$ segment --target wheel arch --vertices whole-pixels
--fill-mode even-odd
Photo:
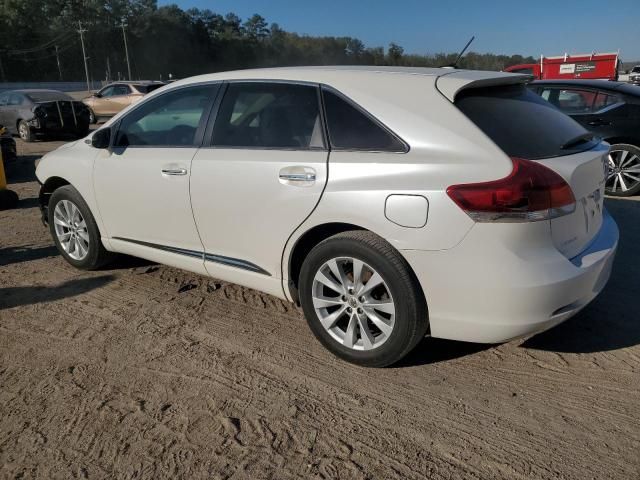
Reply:
[[[367,228],[355,224],[340,222],[331,222],[313,226],[303,233],[295,242],[290,252],[287,264],[288,292],[292,300],[298,305],[300,304],[298,291],[299,277],[304,260],[315,246],[326,239],[339,233],[355,230],[370,232],[383,238],[375,232]],[[420,291],[420,295],[424,298],[424,292],[421,283],[411,265],[407,260],[407,265]]]
[[[612,137],[603,139],[611,145],[618,144],[628,144],[640,148],[640,138],[635,138],[620,136]]]
[[[61,187],[72,184],[64,178],[57,176],[51,176],[43,183],[40,189],[39,196],[39,203],[42,214],[43,222],[46,224],[48,221],[48,205],[50,198],[54,191]]]

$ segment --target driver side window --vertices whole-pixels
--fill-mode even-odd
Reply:
[[[218,89],[218,85],[206,85],[197,87],[183,88],[162,95],[141,105],[129,113],[121,120],[114,146],[118,147],[153,146],[196,146],[196,134],[204,113],[213,100]]]
[[[114,95],[114,86],[110,86],[105,88],[99,92],[101,97],[110,97]]]

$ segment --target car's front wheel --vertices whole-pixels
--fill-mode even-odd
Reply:
[[[609,164],[609,171],[606,184],[606,194],[613,196],[631,196],[640,193],[640,148],[629,144],[615,144],[610,147],[608,160]]]
[[[58,188],[51,196],[48,207],[48,216],[50,231],[57,248],[67,262],[77,268],[85,270],[91,270],[101,267],[109,261],[113,255],[104,248],[96,222],[88,206],[80,194],[74,187],[69,185]]]
[[[338,234],[318,244],[305,259],[300,276],[300,300],[307,320],[312,331],[325,347],[338,356],[353,363],[373,367],[382,367],[395,363],[411,351],[424,336],[428,325],[426,304],[417,281],[405,259],[388,243],[373,233],[365,231],[352,231]]]

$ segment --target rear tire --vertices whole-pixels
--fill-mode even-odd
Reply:
[[[51,196],[48,207],[48,215],[50,232],[58,250],[66,261],[78,269],[87,270],[93,270],[101,267],[113,259],[115,255],[104,248],[99,230],[94,218],[87,204],[77,190],[69,184],[55,190]]]
[[[410,352],[425,335],[428,327],[428,313],[422,290],[408,264],[398,251],[383,239],[369,231],[348,231],[331,237],[318,244],[308,255],[303,264],[300,275],[300,300],[308,323],[313,333],[324,346],[337,356],[349,362],[368,367],[384,367],[397,362]]]
[[[632,196],[640,193],[640,149],[636,146],[628,144],[615,144],[610,146],[609,157],[609,173],[607,179],[605,191],[607,195],[613,196],[624,197]]]

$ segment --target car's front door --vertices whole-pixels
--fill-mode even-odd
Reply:
[[[258,285],[260,275],[273,278],[272,286],[278,289],[283,249],[288,238],[313,210],[320,198],[327,179],[327,164],[328,158],[317,85],[269,82],[233,82],[228,84],[219,106],[209,145],[205,145],[197,152],[192,165],[191,192],[194,215],[205,249],[205,265],[212,276],[229,279],[249,286]],[[265,283],[259,283],[261,289],[269,290]]]
[[[201,143],[207,118],[219,87],[216,83],[174,89],[143,103],[126,115],[114,126],[113,145],[109,150],[102,151],[95,161],[93,178],[96,198],[101,216],[111,243],[119,251],[206,274],[203,264],[203,249],[192,214],[189,191],[192,159]]]

